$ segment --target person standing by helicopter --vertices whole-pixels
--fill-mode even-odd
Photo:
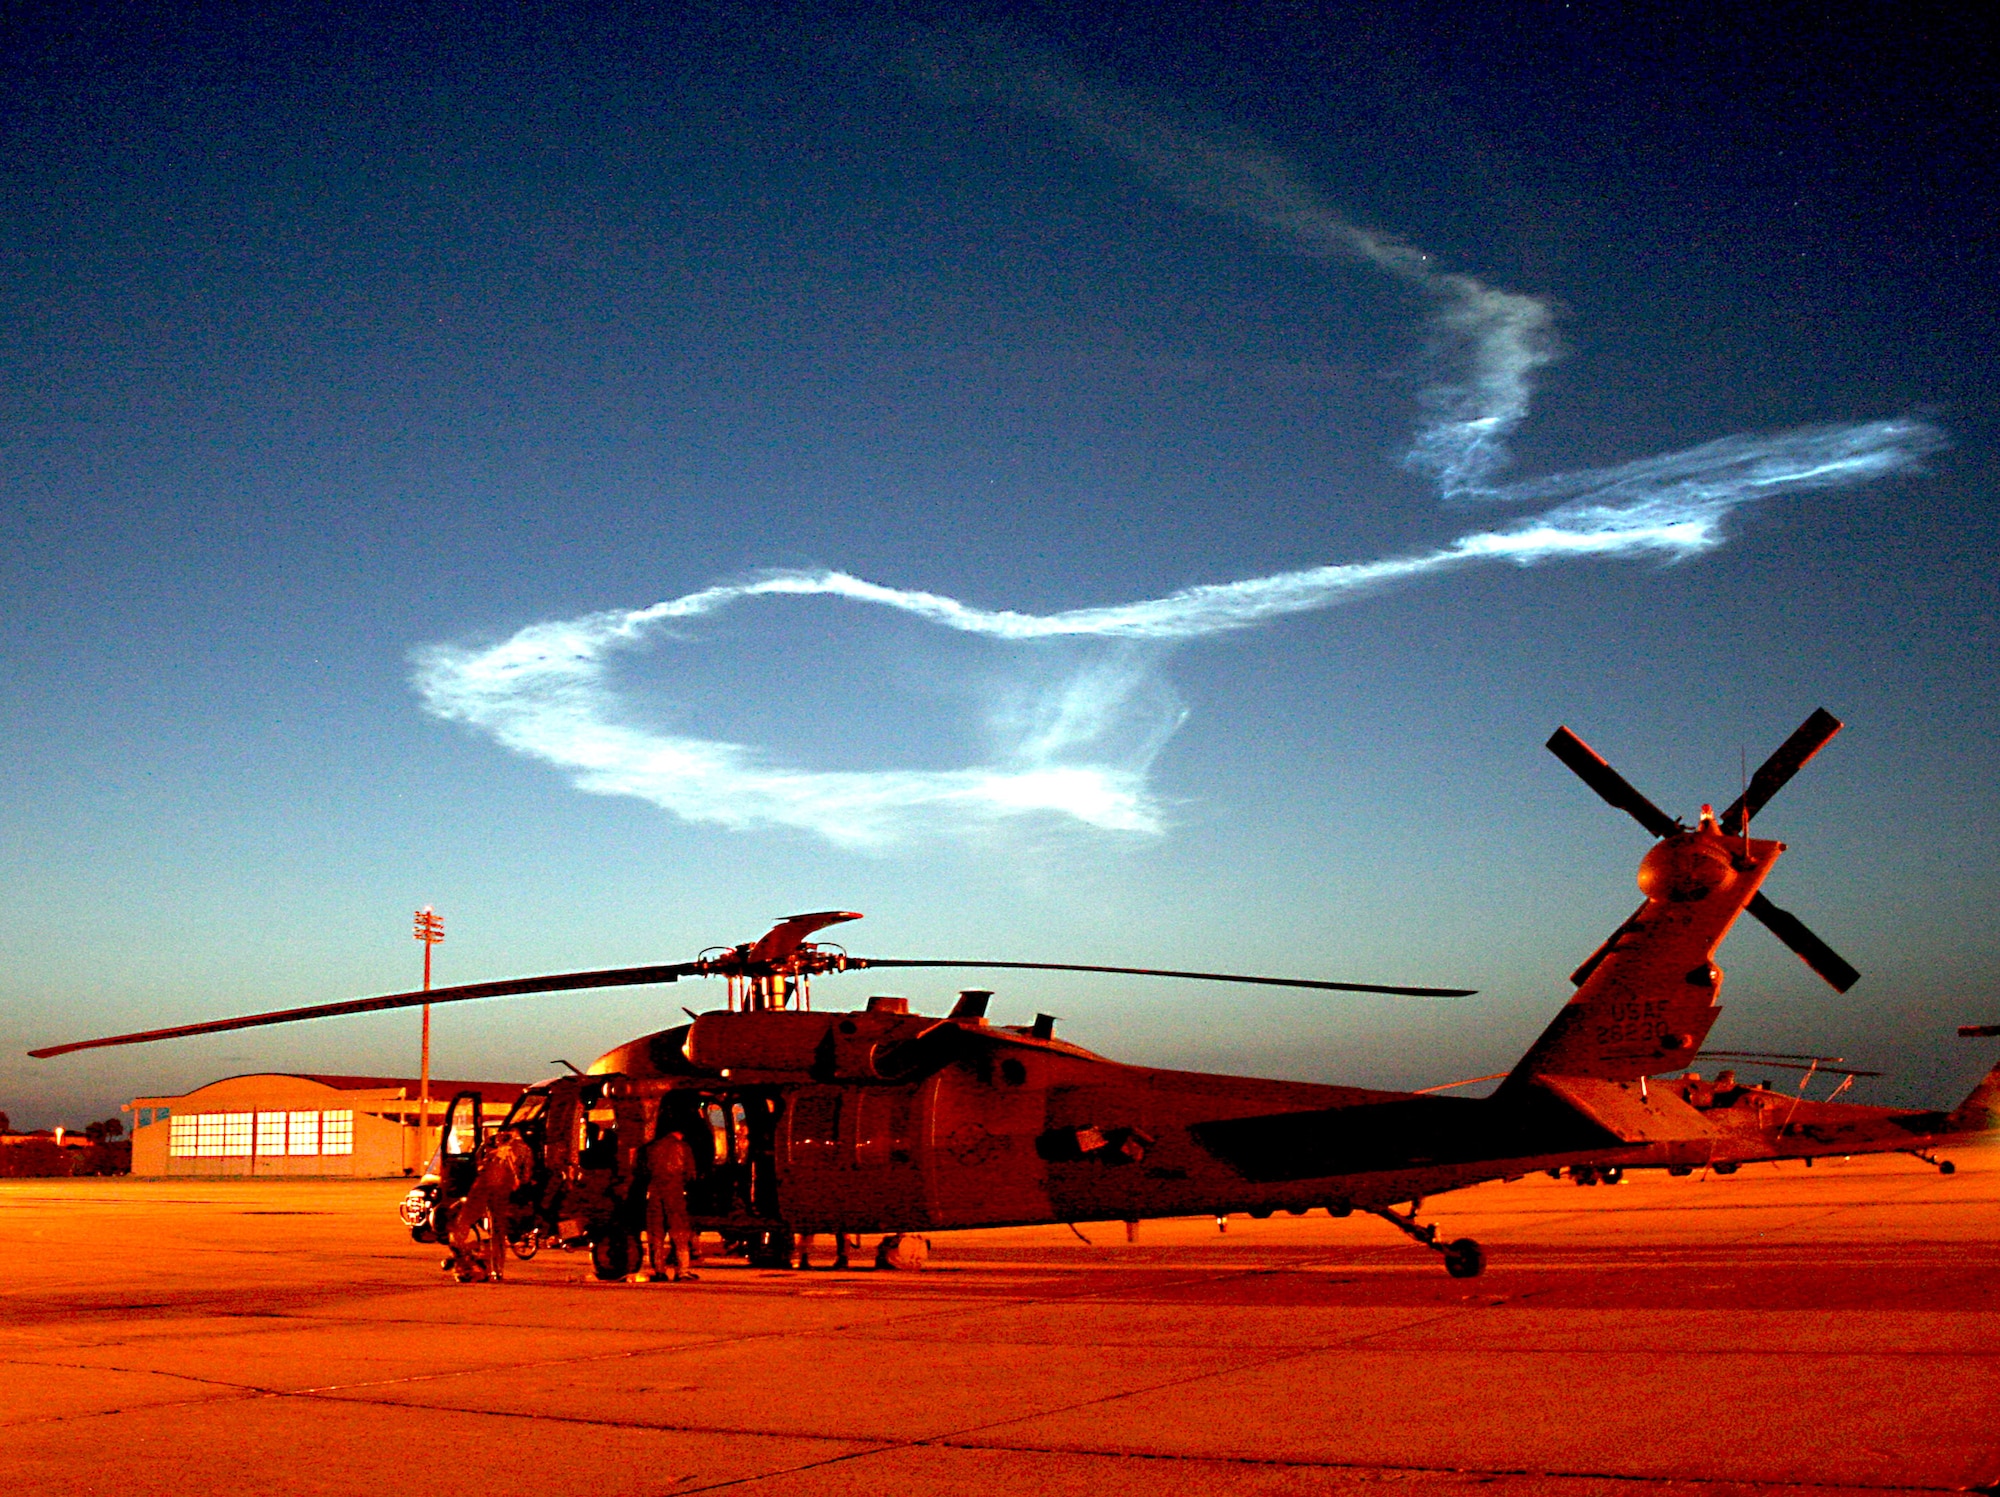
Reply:
[[[693,1235],[687,1202],[687,1185],[696,1173],[695,1158],[680,1127],[669,1127],[646,1146],[646,1229],[652,1280],[667,1278],[666,1262],[670,1248],[673,1267],[671,1277],[674,1282],[697,1280],[691,1266]]]
[[[453,1215],[449,1236],[454,1274],[460,1283],[478,1280],[502,1281],[511,1225],[511,1196],[529,1179],[532,1168],[532,1151],[511,1129],[501,1129],[486,1148],[470,1188]],[[487,1223],[486,1264],[479,1264],[473,1249],[473,1230],[483,1218]]]

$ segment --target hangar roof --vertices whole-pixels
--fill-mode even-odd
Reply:
[[[188,1103],[218,1090],[242,1096],[256,1091],[260,1082],[274,1090],[284,1090],[287,1084],[305,1083],[338,1092],[387,1094],[392,1098],[413,1099],[419,1095],[420,1079],[411,1077],[380,1077],[301,1073],[248,1073],[219,1079],[180,1095],[155,1094],[134,1098],[131,1106]],[[489,1105],[510,1103],[526,1089],[526,1083],[464,1080],[432,1077],[429,1090],[434,1106],[460,1090],[479,1091]]]

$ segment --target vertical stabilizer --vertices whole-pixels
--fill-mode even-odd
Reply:
[[[1503,1091],[1543,1074],[1628,1081],[1685,1067],[1703,1043],[1719,1011],[1716,1005],[1722,974],[1712,959],[1717,947],[1754,896],[1784,844],[1722,835],[1709,818],[1698,828],[1664,837],[1643,859],[1638,878],[1647,900],[1577,972],[1578,990],[1512,1072]]]
[[[1953,1132],[1976,1133],[2000,1130],[2000,1064],[1996,1064],[1980,1081],[1962,1103],[1947,1118],[1948,1129]]]

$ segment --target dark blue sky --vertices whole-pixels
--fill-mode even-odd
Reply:
[[[1002,990],[1003,1018],[1050,1008],[1079,1041],[1137,1060],[1412,1085],[1504,1067],[1563,999],[1566,973],[1629,909],[1642,838],[1540,749],[1566,721],[1675,813],[1716,799],[1817,704],[1850,724],[1766,818],[1795,849],[1770,886],[1866,974],[1839,999],[1755,927],[1731,937],[1720,1045],[1840,1051],[1894,1068],[1879,1097],[1945,1097],[1981,1062],[1948,1026],[1993,1015],[1996,971],[1995,256],[1991,47],[1969,21],[1914,7],[1836,23],[1808,7],[1642,20],[1606,6],[1356,13],[1333,6],[1125,7],[607,9],[317,7],[28,14],[0,49],[0,298],[0,1103],[18,1118],[77,1114],[244,1068],[386,1071],[414,1065],[414,1020],[364,1020],[37,1064],[29,1044],[407,985],[415,904],[446,913],[441,980],[684,957],[800,908],[863,908],[855,951],[1190,965],[1482,988],[1451,1010],[1037,980]],[[528,1076],[679,1015],[673,992],[462,1008],[439,1020],[443,1071]],[[746,597],[605,647],[597,677],[463,695],[517,633],[769,578],[856,577],[891,596]],[[1159,638],[1178,589],[1437,554],[1465,535],[1513,535],[1542,513],[1590,551],[1445,566]],[[1485,419],[1509,452],[1465,491],[1406,457],[1422,431],[1461,443]],[[1697,545],[1631,539],[1647,502],[1700,529]],[[1072,610],[1148,607],[1136,639]],[[1841,440],[1865,463],[1816,483],[1807,470]],[[1059,637],[1008,638],[1007,610]],[[916,593],[971,611],[944,628]],[[1608,540],[1576,505],[1622,514]],[[1524,307],[1547,329],[1505,343]]]

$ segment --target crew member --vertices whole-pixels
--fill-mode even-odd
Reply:
[[[646,1233],[649,1245],[651,1279],[667,1278],[666,1261],[670,1246],[673,1267],[671,1277],[674,1282],[697,1280],[691,1266],[693,1234],[687,1206],[687,1184],[695,1175],[695,1159],[683,1133],[676,1127],[664,1132],[646,1147]]]
[[[455,1276],[460,1283],[483,1279],[502,1282],[511,1224],[511,1197],[530,1176],[533,1154],[512,1130],[502,1129],[487,1146],[471,1186],[454,1215],[449,1235]],[[481,1266],[474,1255],[472,1243],[474,1227],[483,1219],[488,1223],[487,1262]]]

